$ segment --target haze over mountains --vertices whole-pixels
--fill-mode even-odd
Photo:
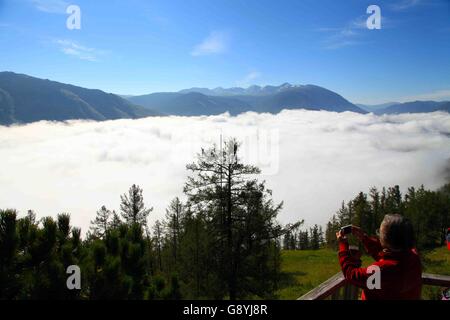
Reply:
[[[153,93],[139,96],[120,96],[94,89],[87,89],[71,85],[10,72],[0,72],[0,124],[7,125],[15,123],[26,123],[43,120],[52,120],[61,121],[73,119],[109,120],[127,118],[133,119],[143,117],[161,115],[196,116],[205,115],[215,115],[228,112],[233,116],[247,111],[264,112],[275,114],[284,109],[294,109],[323,110],[337,112],[349,111],[359,113],[373,112],[377,114],[414,113],[422,112],[445,111],[450,112],[450,102],[420,101],[369,106],[353,104],[338,94],[325,88],[313,85],[294,85],[287,83],[277,86],[251,86],[247,88],[192,88],[174,92]]]

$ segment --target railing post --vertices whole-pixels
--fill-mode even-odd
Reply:
[[[359,291],[358,287],[352,285],[348,283],[347,283],[344,288],[344,295],[343,299],[346,300],[358,300],[358,297]]]
[[[331,300],[340,300],[341,296],[341,288],[339,288],[337,289],[333,292],[331,296]]]

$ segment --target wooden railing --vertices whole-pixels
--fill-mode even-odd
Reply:
[[[322,300],[330,297],[333,300],[358,300],[359,289],[347,283],[341,271],[296,300]],[[450,287],[450,276],[422,273],[422,281],[424,285],[427,285],[443,287]]]

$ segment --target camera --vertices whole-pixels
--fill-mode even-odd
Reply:
[[[352,231],[352,225],[349,225],[345,226],[340,228],[342,229],[340,229],[344,235],[350,234]]]

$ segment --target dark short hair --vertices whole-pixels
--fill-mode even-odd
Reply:
[[[392,249],[403,250],[407,250],[413,248],[415,244],[414,234],[413,227],[410,221],[405,217],[401,215],[397,214],[386,214],[381,224],[383,227],[383,232],[379,235],[387,245]]]

